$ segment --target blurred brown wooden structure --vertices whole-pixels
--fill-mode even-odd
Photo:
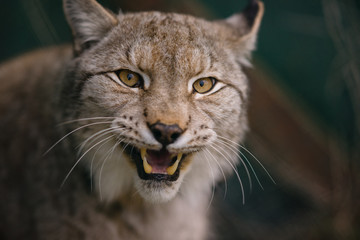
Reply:
[[[316,122],[301,104],[276,85],[269,72],[262,72],[260,65],[259,69],[247,71],[251,81],[251,103],[249,109],[249,115],[251,126],[251,132],[248,137],[248,142],[251,147],[252,152],[258,156],[270,172],[276,176],[278,185],[285,184],[301,192],[311,204],[312,208],[307,220],[298,222],[305,225],[301,236],[292,236],[288,239],[356,239],[359,235],[359,198],[360,190],[358,157],[359,149],[351,149],[350,152],[330,129],[325,129]]]

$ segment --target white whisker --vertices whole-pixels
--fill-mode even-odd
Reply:
[[[96,155],[101,148],[111,140],[111,138],[101,144],[96,150],[94,154],[93,155],[90,166],[90,177],[91,189],[91,193],[93,190],[93,163]]]
[[[276,183],[272,176],[271,175],[264,166],[257,158],[256,156],[255,156],[248,150],[243,146],[242,145],[235,142],[231,140],[221,136],[218,136],[218,137],[230,142],[239,147],[243,149],[255,159],[256,161],[262,168],[266,173],[271,180],[272,182],[276,184]]]
[[[111,157],[113,154],[115,150],[115,148],[119,146],[119,145],[123,140],[124,139],[119,139],[114,145],[112,148],[110,148],[106,154],[106,155],[105,159],[104,159],[100,169],[99,180],[99,189],[100,199],[103,200],[102,196],[102,192],[101,185],[103,168],[104,168],[105,164],[110,157],[111,159]]]
[[[107,140],[108,139],[113,137],[115,135],[112,135],[102,140],[95,144],[85,152],[84,153],[75,163],[72,168],[71,168],[69,172],[64,179],[61,185],[60,184],[60,189],[61,189],[70,175],[74,169],[85,155],[95,147],[101,143]]]
[[[106,121],[108,122],[98,122],[84,125],[77,128],[68,133],[64,136],[61,138],[46,151],[43,155],[44,156],[50,152],[53,148],[67,137],[77,131],[84,128],[95,125],[106,124],[113,123],[110,121]]]
[[[89,141],[89,144],[91,144],[99,138],[105,135],[116,131],[117,130],[123,129],[124,128],[116,127],[111,127],[104,129],[95,133],[89,137],[78,146],[79,148],[79,152],[82,152],[83,149]]]
[[[103,120],[112,119],[116,119],[116,117],[93,117],[89,118],[83,118],[71,120],[63,122],[57,125],[60,126],[76,122],[86,121],[95,120]]]
[[[209,159],[205,157],[206,160],[210,169],[210,171],[212,178],[212,183],[213,181],[212,188],[212,192],[210,200],[206,211],[208,211],[214,198],[215,192],[215,178],[213,170],[210,163]],[[205,149],[206,151],[210,153],[208,149]]]
[[[236,155],[243,165],[247,174],[249,182],[250,192],[252,189],[252,179],[249,171],[242,157],[244,157],[246,161],[249,165],[258,183],[263,190],[263,187],[257,176],[257,175],[253,168],[251,164],[245,155],[234,146],[229,143],[225,142],[225,141],[218,138],[216,141],[221,144],[225,147],[227,148],[235,154],[237,154]],[[239,154],[240,152],[240,156]]]
[[[245,196],[243,184],[240,176],[237,170],[231,162],[231,161],[226,158],[221,151],[220,151],[215,147],[212,145],[209,146],[212,148],[216,151],[221,155],[223,156],[225,160],[229,163],[230,166],[234,171],[236,175],[240,185],[242,194],[243,204],[245,204]]]
[[[222,174],[224,180],[225,186],[224,196],[223,198],[225,199],[227,192],[228,187],[227,184],[227,180],[224,172],[223,169],[218,161],[208,149],[206,149],[208,154],[210,154],[210,155],[214,161],[218,166]]]

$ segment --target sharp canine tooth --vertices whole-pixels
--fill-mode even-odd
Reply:
[[[184,154],[180,153],[177,155],[177,161],[180,161],[183,155]]]
[[[147,162],[146,157],[146,148],[142,148],[140,152],[141,152],[141,157],[143,161],[143,165],[145,173],[150,174],[152,171],[152,166]]]
[[[150,164],[149,166],[149,164],[146,160],[146,158],[143,159],[143,163],[144,171],[148,174],[150,174],[152,172],[152,168]]]
[[[141,148],[140,154],[141,152],[141,158],[144,160],[146,157],[146,153],[147,149],[145,148]]]
[[[178,166],[183,154],[181,153],[180,152],[177,156],[177,159],[175,163],[171,166],[167,168],[167,172],[169,175],[173,175],[176,171],[178,167]]]

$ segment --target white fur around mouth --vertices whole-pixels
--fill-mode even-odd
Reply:
[[[143,163],[143,167],[146,174],[148,174],[157,173],[153,171],[153,167],[151,166],[147,160],[147,150],[146,148],[142,148],[140,151],[141,158]],[[170,166],[166,168],[166,173],[171,176],[174,175],[174,174],[178,168],[178,167],[183,155],[182,153],[178,153],[177,155],[173,155],[172,158],[176,156],[177,156],[176,161]]]

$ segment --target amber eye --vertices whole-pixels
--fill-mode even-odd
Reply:
[[[140,75],[132,71],[124,69],[125,70],[120,70],[117,72],[116,72],[119,78],[126,86],[134,88],[137,87],[141,87],[142,83],[142,79]]]
[[[209,92],[213,87],[215,85],[216,81],[215,79],[210,77],[205,77],[207,78],[201,78],[194,82],[193,87],[195,91],[202,94],[205,93]]]

